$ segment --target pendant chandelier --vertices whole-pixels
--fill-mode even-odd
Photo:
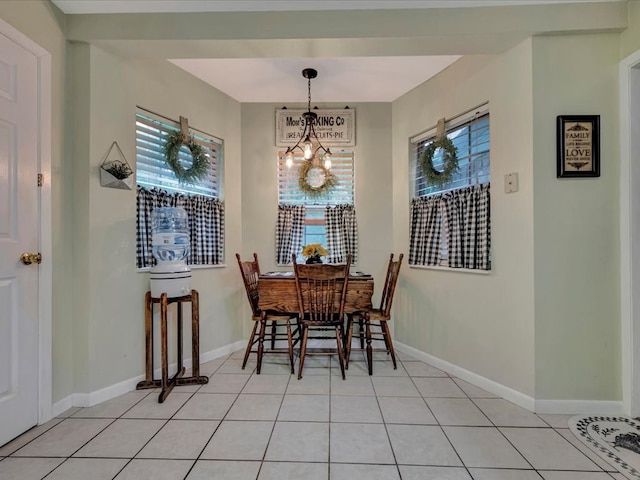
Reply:
[[[331,153],[330,149],[323,146],[318,138],[315,130],[315,126],[318,116],[316,113],[311,111],[311,79],[317,78],[317,71],[312,68],[305,68],[302,72],[303,77],[308,80],[308,110],[302,114],[304,119],[304,129],[297,143],[292,147],[287,148],[285,155],[286,160],[286,164],[289,168],[293,165],[294,151],[297,149],[303,153],[305,160],[313,162],[313,166],[321,166],[321,159],[325,169],[331,169]]]

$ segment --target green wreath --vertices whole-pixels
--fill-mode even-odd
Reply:
[[[448,137],[442,136],[435,140],[426,147],[423,154],[421,164],[427,185],[436,185],[441,186],[451,181],[454,174],[458,168],[457,149]],[[435,151],[439,148],[443,149],[442,157],[444,168],[442,171],[436,170],[433,165],[433,158]]]
[[[337,177],[328,169],[321,165],[315,167],[312,161],[304,161],[300,167],[298,174],[299,174],[298,183],[300,190],[309,196],[315,198],[329,192],[337,185],[338,181]],[[308,173],[313,168],[318,168],[322,169],[324,176],[324,180],[322,184],[316,187],[308,183]]]
[[[187,183],[194,184],[205,176],[208,171],[209,161],[203,148],[190,137],[187,143],[182,132],[177,130],[170,133],[167,138],[164,148],[166,164],[174,173],[180,183]],[[192,163],[190,168],[185,169],[182,165],[179,159],[179,151],[183,145],[186,145],[190,151],[192,158]]]

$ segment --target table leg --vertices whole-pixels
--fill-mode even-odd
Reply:
[[[364,319],[365,326],[366,330],[366,351],[368,367],[368,372],[371,376],[373,371],[373,366],[372,349],[371,342],[372,344],[371,331],[369,312],[365,312]]]
[[[177,310],[177,330],[176,334],[177,340],[177,371],[176,376],[181,376],[185,370],[183,366],[183,307],[182,302],[177,302],[176,308]]]
[[[161,326],[161,368],[162,372],[161,377],[161,386],[164,391],[167,387],[169,382],[168,373],[168,340],[167,313],[168,307],[167,298],[167,294],[163,293],[161,296],[161,300],[160,304],[161,310],[160,320]]]

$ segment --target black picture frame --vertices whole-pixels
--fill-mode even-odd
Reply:
[[[600,177],[600,115],[558,115],[557,120],[557,178]]]

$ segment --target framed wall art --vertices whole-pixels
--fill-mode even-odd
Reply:
[[[600,115],[559,115],[557,119],[557,178],[578,177],[600,177]]]

